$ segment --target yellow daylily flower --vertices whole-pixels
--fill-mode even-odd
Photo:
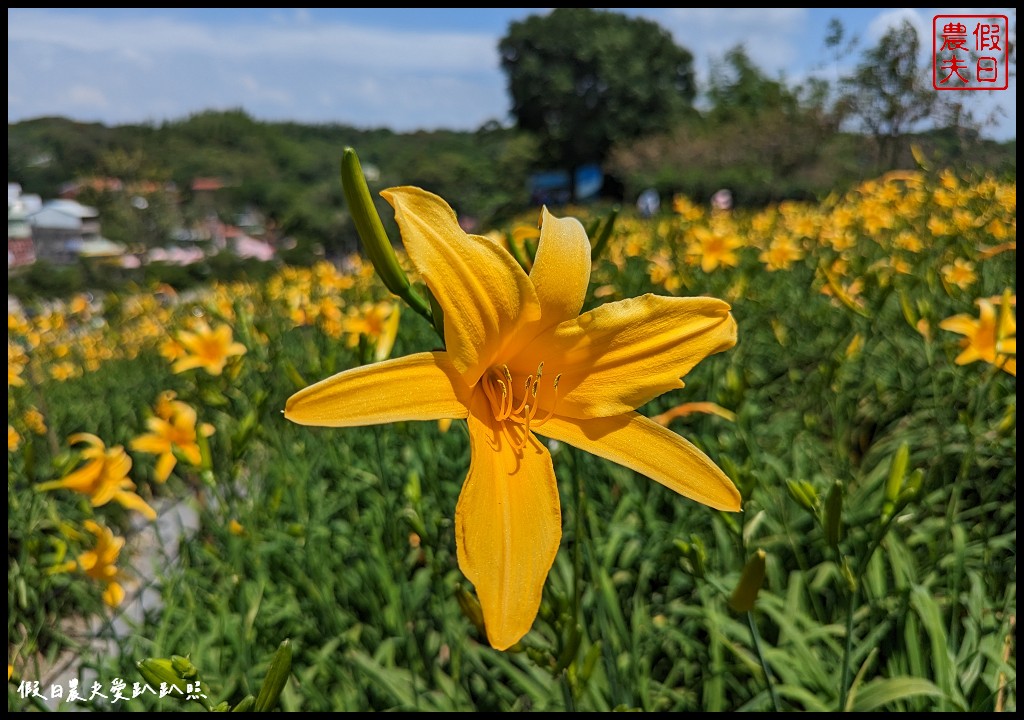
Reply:
[[[358,346],[360,337],[364,337],[374,346],[374,360],[380,361],[389,357],[398,333],[400,317],[399,307],[396,303],[395,302],[364,303],[359,309],[352,308],[342,324],[343,331],[349,334],[347,345],[352,348]]]
[[[172,369],[176,374],[194,368],[202,368],[212,375],[220,375],[230,357],[244,355],[248,349],[240,343],[233,341],[232,328],[224,323],[212,330],[205,321],[200,321],[194,331],[183,331],[178,334],[178,341],[185,354],[174,362]]]
[[[79,433],[69,437],[69,444],[86,443],[89,447],[82,451],[82,457],[87,460],[86,464],[58,480],[42,483],[36,486],[37,490],[42,491],[62,488],[89,495],[92,507],[99,507],[113,500],[130,510],[137,510],[150,520],[156,520],[156,511],[134,492],[136,485],[127,477],[133,463],[121,446],[106,448],[102,440],[93,434]]]
[[[102,596],[105,603],[111,607],[118,607],[124,599],[125,592],[119,581],[123,577],[116,565],[121,550],[125,543],[124,537],[115,537],[110,529],[101,526],[92,520],[85,520],[84,527],[96,537],[96,544],[94,548],[81,554],[78,558],[77,565],[90,577],[106,585]]]
[[[561,541],[561,517],[558,489],[549,451],[534,433],[574,446],[637,471],[691,499],[721,510],[739,511],[741,499],[736,487],[704,453],[681,437],[634,411],[638,407],[667,391],[684,386],[680,378],[705,357],[734,346],[737,327],[726,302],[706,297],[682,298],[648,295],[606,304],[580,315],[590,278],[590,244],[582,225],[573,218],[557,219],[544,210],[535,261],[529,274],[498,243],[463,232],[452,209],[440,198],[418,188],[402,187],[382,193],[394,208],[408,256],[443,310],[446,351],[423,352],[346,371],[297,392],[286,403],[285,418],[303,425],[348,427],[412,420],[467,418],[472,460],[455,512],[458,564],[479,595],[490,645],[504,651],[529,632],[538,611],[544,583]]]
[[[197,412],[186,403],[172,399],[174,394],[169,392],[161,395],[157,403],[155,416],[148,418],[147,423],[148,432],[137,437],[131,441],[130,448],[135,451],[159,455],[155,470],[154,479],[161,484],[165,482],[177,463],[176,450],[193,466],[199,466],[202,461],[200,448],[197,441],[200,432],[207,437],[213,434],[214,428],[206,423],[199,425],[197,431]]]
[[[977,275],[975,271],[975,267],[973,263],[962,258],[955,258],[953,263],[944,265],[941,269],[942,282],[948,287],[955,286],[964,291],[977,280]]]
[[[993,302],[985,297],[976,301],[980,308],[978,319],[966,314],[959,314],[940,321],[939,328],[966,336],[961,341],[962,351],[955,359],[956,364],[963,365],[982,360],[991,363],[1016,377],[1015,352],[1015,320],[1009,311],[1009,303],[1004,300],[1003,307],[997,322],[997,314]]]
[[[691,262],[700,265],[703,272],[709,273],[720,267],[736,267],[739,263],[739,257],[736,251],[743,247],[743,241],[729,224],[721,223],[710,228],[701,226],[693,227],[688,235],[687,246],[687,254]]]

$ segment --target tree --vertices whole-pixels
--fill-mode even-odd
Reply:
[[[667,31],[652,21],[586,8],[558,8],[546,15],[534,15],[512,24],[499,46],[502,68],[506,74],[512,102],[512,112],[520,128],[537,135],[544,164],[571,168],[587,162],[603,161],[614,143],[669,129],[691,106],[696,92],[692,53],[676,45]]]
[[[938,94],[932,89],[930,68],[920,63],[920,42],[916,30],[909,21],[903,20],[900,25],[889,29],[876,46],[868,49],[852,75],[844,79],[843,101],[852,116],[859,118],[865,128],[877,142],[879,163],[892,167],[897,163],[904,135],[921,121],[932,116]]]

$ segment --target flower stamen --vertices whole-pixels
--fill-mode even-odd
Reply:
[[[484,392],[491,406],[494,418],[501,426],[501,431],[513,449],[518,452],[525,448],[531,435],[531,431],[542,425],[553,416],[558,397],[558,386],[561,375],[557,374],[552,383],[554,396],[542,416],[538,418],[541,404],[540,400],[544,363],[540,362],[536,371],[525,378],[522,385],[523,395],[517,402],[513,390],[513,378],[508,366],[504,364],[493,368],[487,373],[482,384]]]

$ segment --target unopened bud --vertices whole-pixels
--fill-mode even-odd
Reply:
[[[758,549],[749,559],[743,569],[739,582],[729,600],[730,607],[737,612],[746,612],[753,609],[759,592],[763,584],[765,576],[766,552],[762,549]]]
[[[272,660],[253,706],[253,710],[257,712],[265,712],[271,710],[276,704],[290,675],[292,660],[292,650],[289,638],[285,639],[280,645]]]
[[[343,190],[349,210],[366,253],[385,286],[393,293],[407,301],[420,314],[429,317],[429,307],[424,299],[411,288],[409,280],[399,262],[372,200],[358,157],[354,149],[346,147],[341,162],[341,177]]]
[[[812,484],[805,480],[791,480],[787,482],[787,488],[791,497],[802,507],[806,510],[812,513],[817,513],[820,502],[816,490]]]
[[[465,617],[473,624],[482,638],[487,638],[485,625],[481,607],[476,597],[464,588],[460,586],[456,591],[456,598],[460,608]]]

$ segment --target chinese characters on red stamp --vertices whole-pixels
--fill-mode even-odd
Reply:
[[[936,15],[933,19],[933,87],[937,90],[1003,90],[1009,87],[1008,18],[1004,15]]]

